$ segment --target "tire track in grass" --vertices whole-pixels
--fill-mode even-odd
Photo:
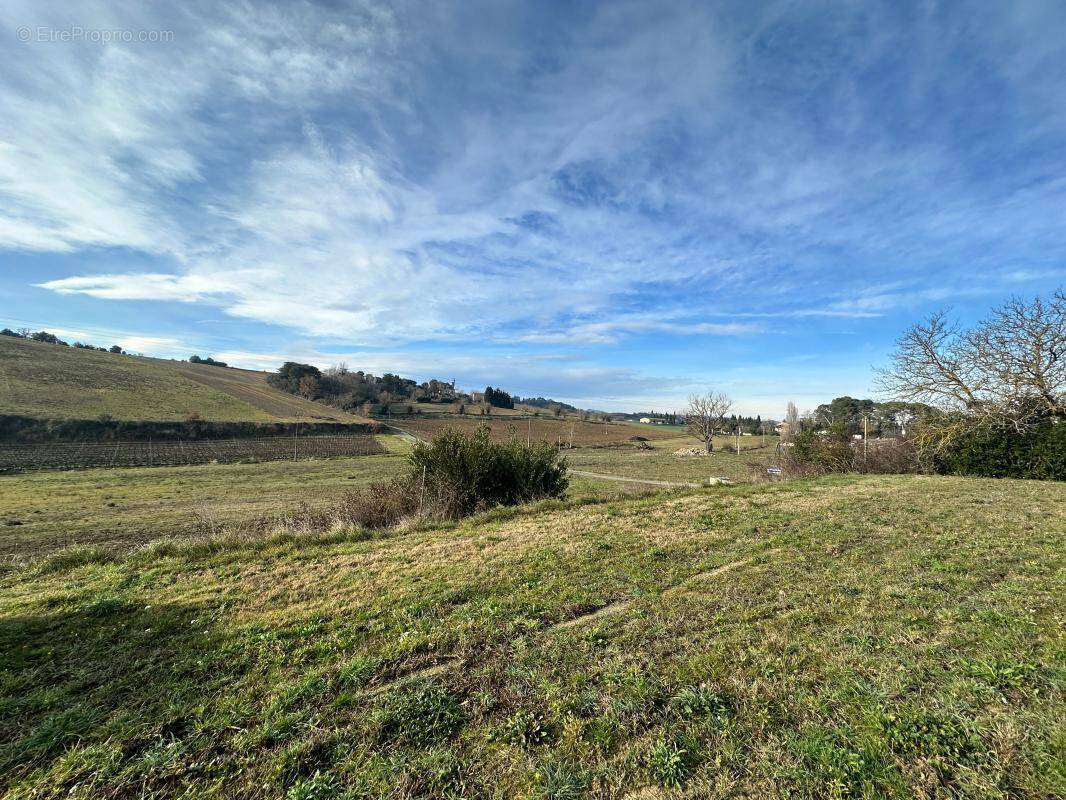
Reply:
[[[403,673],[364,691],[362,696],[373,697],[382,694],[391,689],[414,680],[430,678],[444,674],[464,662],[459,656],[450,656],[430,665]],[[658,594],[659,598],[669,597],[692,589],[697,584],[724,574],[753,564],[761,557],[777,555],[782,551],[775,548],[744,559],[736,560],[696,574],[681,583],[668,587]],[[549,634],[577,627],[607,616],[612,616],[632,608],[639,601],[635,598],[611,603],[575,617],[555,623],[543,629],[543,633]]]
[[[780,549],[773,549],[757,555],[727,563],[711,569],[696,574],[681,583],[667,588],[659,593],[658,598],[666,598],[691,589],[700,582],[717,577],[728,572],[750,565],[760,556],[769,556],[779,553]],[[556,623],[545,630],[551,632],[572,628],[597,619],[626,611],[638,602],[636,598],[612,603],[573,618]]]

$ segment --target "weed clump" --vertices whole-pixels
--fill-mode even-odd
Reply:
[[[40,563],[39,568],[40,573],[64,572],[83,566],[95,564],[106,564],[116,560],[116,555],[107,549],[97,546],[74,546],[56,552]]]
[[[391,696],[378,719],[379,726],[378,737],[381,742],[393,741],[412,747],[424,746],[441,740],[456,732],[465,720],[465,714],[456,697],[445,688],[431,683],[421,683],[411,690]]]
[[[690,775],[693,767],[694,758],[692,753],[684,743],[660,737],[650,748],[647,755],[647,764],[650,777],[663,787],[680,788]]]

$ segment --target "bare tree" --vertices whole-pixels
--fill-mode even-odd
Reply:
[[[689,405],[686,417],[688,432],[703,443],[708,454],[713,452],[713,436],[725,427],[725,419],[732,407],[733,403],[731,399],[723,393],[712,392],[705,395],[691,395],[689,399]]]
[[[900,432],[903,437],[907,437],[907,426],[917,417],[910,409],[902,408],[890,414],[891,421],[899,428]]]
[[[799,431],[800,417],[798,409],[794,403],[789,401],[786,408],[785,419],[786,429],[785,433],[786,437],[791,437]]]
[[[899,399],[928,404],[944,412],[959,412],[971,419],[1020,428],[1039,415],[1063,416],[1066,410],[1066,296],[1060,288],[1048,302],[1036,297],[1030,304],[1015,298],[993,310],[991,316],[970,330],[963,330],[942,311],[907,330],[897,343],[891,366],[879,373],[880,391]]]
[[[1028,304],[1016,298],[993,310],[991,318],[966,335],[966,346],[973,351],[975,360],[982,364],[988,374],[985,382],[997,405],[1026,405],[1054,415],[1063,415],[1066,395],[1066,296],[1060,288],[1048,302],[1038,297]]]

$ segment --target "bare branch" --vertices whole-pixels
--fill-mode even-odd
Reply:
[[[907,330],[897,343],[891,367],[879,373],[880,390],[898,399],[929,404],[945,412],[959,412],[988,423],[1023,428],[1034,416],[1066,414],[1066,297],[1060,288],[1048,301],[1036,297],[1030,304],[1015,297],[993,311],[990,317],[968,331],[962,331],[941,312]]]

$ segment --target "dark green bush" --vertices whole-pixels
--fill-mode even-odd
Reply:
[[[994,477],[1066,480],[1066,419],[1047,418],[1021,432],[1009,428],[995,427],[976,428],[956,437],[946,449],[934,457],[933,468],[940,473]]]
[[[431,499],[436,511],[447,518],[459,518],[484,508],[500,505],[516,505],[540,499],[563,497],[569,485],[566,460],[554,445],[541,442],[528,445],[515,439],[503,443],[491,441],[487,427],[482,426],[472,434],[456,429],[445,429],[429,444],[422,443],[416,446],[411,456],[412,478],[421,482],[424,471],[427,500]]]

